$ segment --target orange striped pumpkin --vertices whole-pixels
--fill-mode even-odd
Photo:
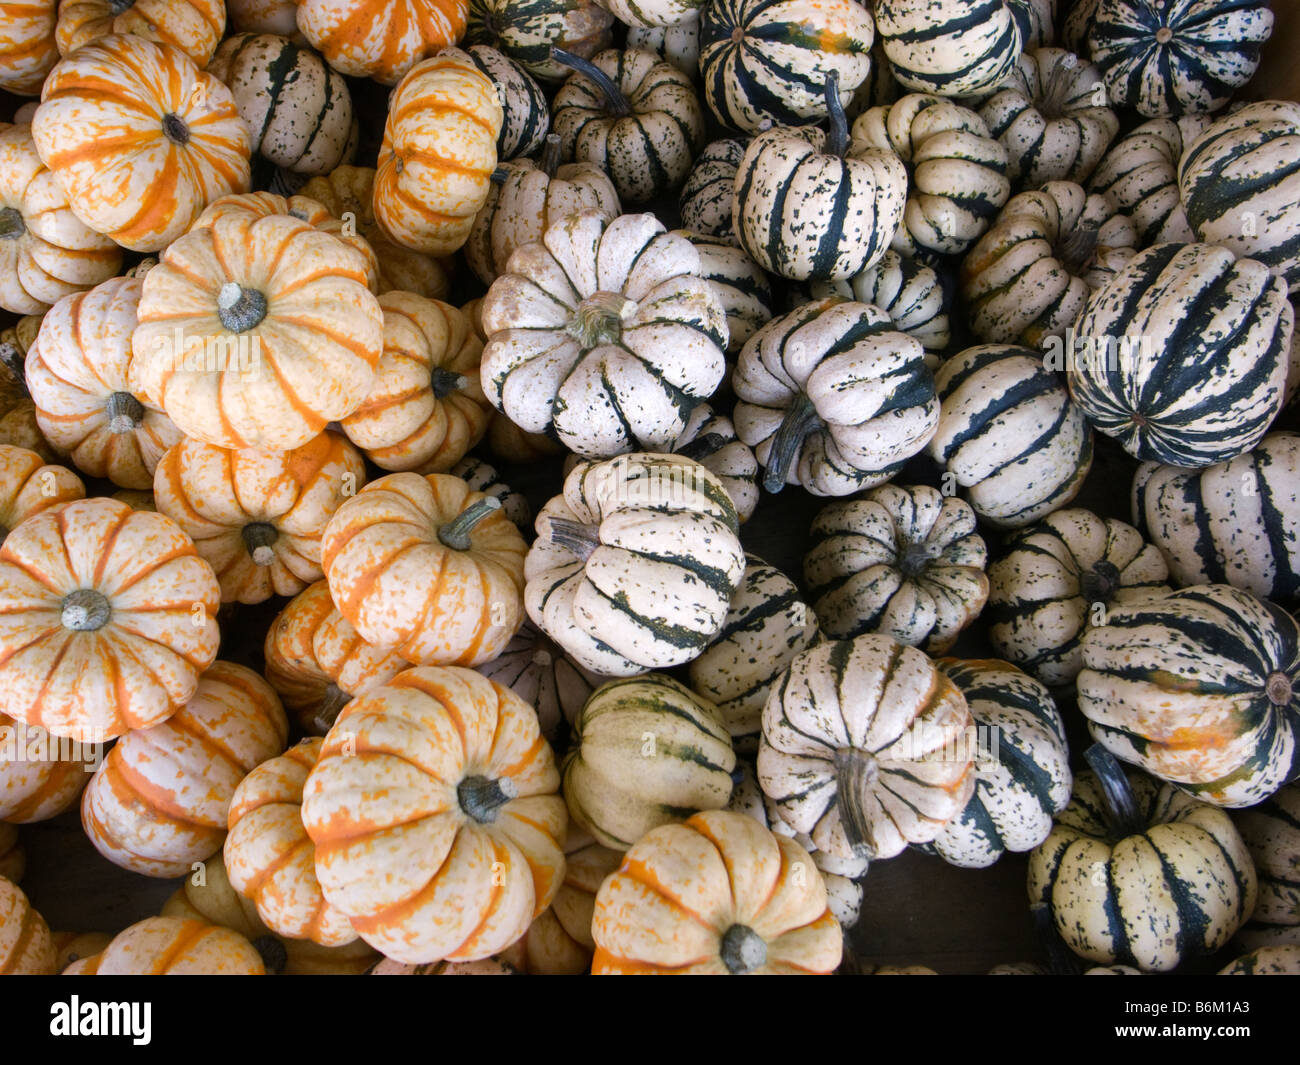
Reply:
[[[36,419],[36,412],[26,386],[24,361],[27,352],[37,337],[43,315],[28,315],[18,320],[13,327],[0,331],[0,442],[36,451],[46,462],[55,463],[60,459],[42,433]]]
[[[201,674],[216,657],[219,635],[215,616],[220,603],[219,587],[210,566],[198,556],[191,540],[169,519],[106,497],[63,503],[31,517],[12,532],[0,548],[0,713],[49,729],[54,734],[88,742],[101,742],[166,720],[192,697]]]
[[[44,919],[31,905],[26,895],[15,883],[0,876],[0,975],[47,975],[55,973],[55,953],[50,931]]]
[[[59,55],[64,56],[93,41],[111,34],[130,34],[179,49],[202,68],[207,65],[224,33],[226,24],[226,7],[222,0],[63,0],[59,7],[56,36]]]
[[[467,240],[474,218],[487,199],[496,162],[496,141],[504,117],[494,84],[465,56],[445,55],[426,60],[408,72],[391,97],[373,188],[374,213],[380,226],[398,244],[433,255],[445,255],[457,251]]]
[[[134,251],[159,251],[185,232],[206,204],[217,197],[249,188],[251,139],[229,89],[178,50],[137,37],[111,35],[87,44],[54,66],[43,90],[42,103],[32,120],[32,131],[40,156],[66,193],[72,211],[89,227]]]
[[[154,500],[158,511],[175,521],[194,542],[199,554],[214,568],[225,602],[260,603],[274,595],[294,595],[322,576],[320,541],[329,518],[345,499],[355,494],[365,482],[365,464],[359,452],[340,434],[325,431],[294,450],[276,451],[260,448],[226,449],[187,438],[170,450],[159,463],[154,480]]]
[[[392,86],[420,60],[456,43],[466,30],[469,0],[300,0],[296,21],[302,33],[336,70],[356,77],[370,77]]]
[[[289,727],[277,695],[261,676],[246,667],[218,660],[201,677],[196,692],[186,705],[165,722],[126,734],[112,749],[81,798],[82,824],[99,853],[125,869],[148,876],[175,877],[190,873],[192,863],[212,856],[224,843],[231,798],[243,777],[259,764],[283,752]]]
[[[14,0],[0,3],[0,89],[22,96],[39,96],[46,76],[59,58],[55,37],[56,15],[56,0]]]
[[[60,503],[85,498],[85,489],[79,477],[62,466],[45,464],[41,456],[27,449],[0,443],[0,544],[7,536],[9,531],[31,516]]]
[[[316,871],[326,900],[349,917],[362,938],[394,960],[408,964],[485,959],[517,940],[556,894],[563,878],[566,814],[552,751],[541,735],[534,711],[511,691],[466,668],[413,668],[348,704],[327,737],[305,787],[301,818],[316,849]]]
[[[20,824],[39,822],[57,816],[76,802],[103,757],[103,745],[89,744],[74,749],[38,726],[27,726],[0,713],[0,736],[12,735],[23,758],[0,760],[0,820]]]
[[[244,937],[232,930],[199,920],[161,916],[147,918],[118,933],[102,953],[73,964],[77,973],[88,975],[265,975],[265,965],[256,948]]]
[[[443,474],[394,473],[374,481],[341,505],[327,525],[322,543],[322,563],[336,607],[368,643],[393,650],[407,661],[425,665],[482,665],[500,654],[523,621],[523,561],[528,548],[518,529],[504,517],[499,500],[473,490],[461,479]]]

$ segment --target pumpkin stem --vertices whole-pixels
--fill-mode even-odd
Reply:
[[[1085,600],[1091,604],[1099,603],[1104,604],[1109,603],[1122,583],[1120,570],[1107,559],[1100,559],[1087,571],[1082,574],[1079,587]]]
[[[787,482],[789,469],[808,435],[822,424],[812,401],[806,394],[800,393],[788,410],[773,438],[768,457],[763,486],[770,493],[775,494],[780,492]]]
[[[866,752],[850,747],[837,750],[834,759],[837,781],[837,798],[841,820],[849,843],[855,854],[874,858],[875,850],[873,835],[863,808],[865,793],[879,774],[879,765],[875,758]]]
[[[517,786],[507,777],[493,778],[477,775],[465,778],[457,785],[457,797],[463,811],[475,821],[481,824],[494,822],[499,807],[515,798],[518,794]]]
[[[494,184],[499,185],[503,185],[510,173],[509,168],[503,165],[499,165],[493,170],[489,176],[490,181]]]
[[[263,567],[271,565],[275,559],[275,554],[272,546],[278,538],[279,534],[275,526],[266,522],[251,522],[242,527],[241,536],[248,552],[255,564]]]
[[[453,392],[465,389],[470,383],[466,376],[439,368],[431,373],[431,389],[437,399],[441,399]]]
[[[1081,975],[1082,966],[1078,957],[1066,946],[1057,929],[1050,907],[1045,903],[1037,903],[1031,906],[1031,915],[1037,936],[1048,958],[1048,970],[1051,975]]]
[[[553,664],[553,657],[551,652],[544,648],[539,648],[533,655],[531,659],[531,663],[536,666],[543,669],[548,668]]]
[[[501,501],[493,497],[484,497],[463,510],[456,518],[440,527],[437,534],[440,542],[451,550],[468,551],[471,547],[470,534],[480,521],[501,508]]]
[[[1266,681],[1266,692],[1271,703],[1277,707],[1287,707],[1291,704],[1294,692],[1292,679],[1286,672],[1276,671],[1269,675]]]
[[[617,342],[622,337],[622,324],[625,317],[635,310],[636,303],[617,293],[597,292],[582,301],[575,310],[573,316],[565,330],[577,340],[585,351],[600,345]]]
[[[242,333],[254,328],[265,318],[268,308],[267,300],[264,294],[256,289],[246,288],[233,281],[224,284],[219,292],[217,301],[218,315],[223,327],[233,333]]]
[[[267,934],[252,941],[253,946],[261,957],[267,973],[273,975],[281,974],[286,966],[288,959],[287,950],[283,943],[275,936]]]
[[[106,402],[106,413],[109,420],[108,430],[114,434],[123,434],[135,431],[142,424],[145,414],[145,408],[132,394],[118,391],[111,394]]]
[[[720,433],[708,433],[677,449],[675,453],[698,462],[705,458],[714,454],[730,441]]]
[[[730,974],[741,976],[765,965],[767,958],[767,943],[753,929],[741,924],[732,924],[724,934],[721,941],[720,956]]]
[[[1099,243],[1099,224],[1093,219],[1075,229],[1060,242],[1058,258],[1069,273],[1076,276],[1083,274],[1093,263]]]
[[[1111,752],[1102,743],[1095,743],[1084,752],[1084,758],[1095,774],[1103,794],[1103,811],[1109,828],[1116,841],[1143,832],[1145,824],[1123,768]]]
[[[111,607],[107,598],[100,592],[94,589],[77,589],[65,596],[62,602],[61,615],[61,623],[65,629],[86,632],[97,631],[106,625],[111,615]]]
[[[571,552],[585,562],[600,544],[596,529],[592,526],[561,518],[550,518],[549,523],[549,537],[554,544]]]
[[[326,734],[331,729],[342,710],[352,698],[350,694],[344,691],[336,684],[331,682],[326,689],[326,693],[318,710],[312,720],[312,724]]]
[[[539,161],[539,168],[549,179],[554,177],[560,161],[561,139],[557,133],[547,133]]]
[[[12,207],[4,207],[0,212],[0,239],[16,239],[22,236],[27,230],[21,214],[18,210]]]
[[[913,578],[922,573],[935,558],[935,553],[931,545],[923,542],[908,542],[898,556],[897,568],[906,577]]]
[[[615,116],[627,116],[632,114],[632,110],[626,99],[614,81],[592,62],[564,50],[552,47],[549,57],[592,81],[605,97],[607,110]]]
[[[13,378],[12,387],[26,397],[30,395],[26,386],[24,361],[22,353],[15,344],[8,342],[0,343],[0,363],[9,373]]]
[[[825,97],[829,119],[829,131],[825,144],[826,154],[842,157],[849,146],[849,130],[846,116],[840,100],[838,72],[832,71],[826,76]]]
[[[1038,104],[1038,109],[1043,116],[1050,120],[1059,119],[1064,113],[1069,88],[1079,65],[1077,57],[1069,53],[1054,64],[1043,89],[1042,97]]]
[[[190,139],[190,131],[185,122],[175,113],[167,113],[162,120],[162,128],[166,137],[175,144],[182,146],[186,145]]]

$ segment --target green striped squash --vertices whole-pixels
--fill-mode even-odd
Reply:
[[[714,237],[684,229],[675,231],[693,244],[700,256],[701,275],[709,281],[725,310],[729,329],[728,354],[734,356],[757,330],[772,318],[772,291],[768,275],[746,252],[724,238]]]
[[[1117,439],[1127,452],[1140,460],[1194,468],[1225,461],[1256,447],[1285,403],[1294,315],[1284,282],[1259,261],[1236,258],[1231,250],[1214,244],[1169,244],[1155,245],[1131,259],[1105,285],[1090,296],[1077,321],[1066,364],[1071,397],[1099,432]]]
[[[1253,859],[1259,882],[1258,900],[1249,923],[1238,938],[1243,945],[1253,948],[1290,944],[1300,950],[1300,785],[1292,784],[1279,789],[1272,797],[1250,808],[1234,812],[1233,819]]]
[[[493,83],[503,110],[503,120],[497,143],[498,161],[533,155],[541,147],[550,127],[550,114],[545,93],[523,67],[495,48],[485,45],[472,45],[462,53],[457,49],[444,50],[462,54]]]
[[[1217,975],[1300,975],[1300,945],[1279,945],[1259,948],[1239,958],[1221,970]]]
[[[1070,685],[1082,667],[1082,638],[1092,625],[1104,623],[1112,606],[1168,593],[1167,568],[1161,553],[1130,525],[1077,508],[1059,510],[1006,538],[1003,554],[989,566],[990,596],[985,616],[989,638],[996,652],[1052,687]]]
[[[602,0],[604,6],[613,13],[618,20],[628,27],[643,28],[666,27],[696,19],[701,8],[708,0]]]
[[[1042,844],[1053,829],[1053,819],[1070,801],[1072,780],[1063,721],[1048,688],[1004,661],[944,658],[935,663],[962,691],[977,729],[974,793],[966,806],[923,850],[938,855],[950,864],[967,868],[983,868],[994,864],[1005,852],[1026,852]]]
[[[699,811],[725,808],[730,798],[736,761],[731,741],[716,709],[668,676],[654,673],[612,681],[600,686],[587,701],[574,724],[574,742],[561,766],[562,789],[571,817],[603,846],[624,852],[655,826],[682,821]]]
[[[751,448],[738,438],[731,419],[716,413],[710,404],[702,403],[693,408],[682,433],[673,443],[671,452],[698,462],[715,475],[735,505],[739,522],[743,524],[753,515],[759,499],[759,466]]]
[[[1249,853],[1227,814],[1137,773],[1127,773],[1104,751],[1088,755],[1095,768],[1075,775],[1073,796],[1046,840],[1029,855],[1028,890],[1031,904],[1046,904],[1065,943],[1083,958],[1107,965],[1119,962],[1150,972],[1168,972],[1190,957],[1216,952],[1241,928],[1256,903],[1257,883]]]
[[[463,458],[448,471],[452,475],[466,482],[472,490],[497,499],[506,518],[527,537],[532,523],[531,509],[525,497],[500,481],[497,469],[484,460],[471,455]]]
[[[569,75],[570,69],[552,57],[552,49],[556,48],[584,57],[589,57],[610,45],[615,18],[607,9],[592,0],[469,0],[468,22],[462,45],[487,45],[497,49],[518,63],[534,77],[549,81],[560,81]]]
[[[857,88],[868,78],[875,31],[871,14],[854,0],[821,0],[816,4],[801,0],[711,0],[703,10],[700,22],[700,72],[706,105],[720,124],[729,129],[753,134],[772,124],[801,125],[827,118],[826,87],[829,75],[836,75],[839,104],[847,109]]]
[[[1266,0],[1100,0],[1092,19],[1087,38],[1092,60],[1102,72],[1111,102],[1149,117],[1218,110],[1226,104],[1236,89],[1248,82],[1258,66],[1261,46],[1270,36],[1274,19]]]
[[[1087,54],[1087,36],[1096,13],[1100,0],[1062,0],[1064,6],[1068,8],[1061,23],[1061,43],[1072,52],[1081,56]]]
[[[877,30],[897,81],[912,92],[929,92],[951,97],[971,97],[986,94],[1000,84],[1010,73],[1025,43],[1020,25],[1026,14],[1016,10],[1020,0],[873,0]]]
[[[1202,585],[1111,609],[1106,624],[1089,630],[1082,643],[1083,667],[1076,680],[1079,706],[1095,737],[1119,757],[1207,802],[1234,809],[1261,802],[1300,771],[1300,624],[1280,607],[1227,585]]]
[[[1215,122],[1189,145],[1179,163],[1179,189],[1186,215],[1197,239],[1227,247],[1237,255],[1261,261],[1286,282],[1291,293],[1300,288],[1300,102],[1264,101],[1250,104]]]
[[[627,34],[627,47],[650,51],[667,61],[694,81],[698,79],[700,46],[699,39],[699,20],[697,16],[666,27],[641,28],[629,27]]]
[[[1000,528],[1022,527],[1071,502],[1092,465],[1093,437],[1081,410],[1072,402],[1065,387],[1031,349],[1006,345],[991,344],[967,348],[944,363],[934,376],[941,405],[939,424],[928,446],[928,454],[945,469],[945,487],[965,489],[965,498],[985,522]]]
[[[732,221],[732,205],[736,175],[745,153],[746,142],[738,139],[723,139],[711,142],[698,155],[683,186],[679,201],[679,210],[683,228],[703,235],[721,238],[735,243]]]
[[[1300,435],[1287,432],[1269,433],[1252,452],[1197,471],[1145,462],[1135,473],[1132,492],[1133,519],[1163,554],[1176,585],[1224,583],[1283,604],[1294,605],[1300,600]]]

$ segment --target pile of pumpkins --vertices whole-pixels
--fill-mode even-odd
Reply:
[[[1028,907],[1052,962],[995,972],[1162,972],[1236,944],[1232,973],[1300,972],[1300,623],[1300,437],[1282,428],[1300,381],[1291,292],[1300,286],[1300,103],[1242,100],[1273,24],[1266,0],[529,0],[23,0],[0,8],[0,302],[0,740],[0,973],[824,973],[867,970],[846,945],[874,864],[913,848],[968,869],[1028,851]],[[185,879],[161,912],[114,934],[53,934],[20,886],[27,826],[74,808],[102,858],[143,877]],[[1094,464],[1132,477],[1130,523],[1073,506]],[[802,572],[788,573],[747,551],[750,518],[801,545]],[[1068,750],[1070,719],[1096,743]],[[805,537],[800,499],[819,501]]]

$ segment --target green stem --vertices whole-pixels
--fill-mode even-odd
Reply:
[[[614,81],[593,63],[569,52],[553,47],[550,52],[551,59],[556,61],[592,81],[605,97],[607,109],[615,116],[627,116],[632,114],[632,109]]]
[[[461,374],[438,368],[431,373],[431,388],[436,398],[442,399],[453,392],[465,389],[470,383],[468,378]]]
[[[549,178],[554,178],[557,169],[560,161],[561,145],[561,139],[558,134],[548,133],[545,139],[539,162],[538,168]]]
[[[1093,771],[1102,790],[1104,815],[1109,829],[1116,841],[1141,833],[1146,827],[1123,768],[1111,752],[1102,743],[1095,743],[1084,752],[1084,758]]]
[[[718,433],[708,433],[677,449],[675,453],[683,457],[698,461],[712,455],[730,442],[726,437]]]
[[[312,720],[313,725],[324,734],[329,732],[343,709],[351,700],[352,696],[332,682],[328,686],[320,706]]]
[[[1102,558],[1081,576],[1080,587],[1083,596],[1088,603],[1108,604],[1122,583],[1120,571],[1114,564]]]
[[[789,469],[801,449],[808,434],[821,425],[821,421],[811,400],[806,394],[800,393],[788,410],[775,435],[769,452],[763,486],[769,493],[775,494],[780,492],[787,482]]]
[[[826,153],[840,157],[843,156],[849,145],[849,132],[847,120],[839,95],[839,83],[838,72],[832,70],[826,78],[825,96],[829,119],[829,131],[825,144]]]
[[[585,562],[600,544],[596,529],[588,525],[562,518],[550,518],[549,523],[549,537],[554,544],[571,552]]]
[[[499,808],[518,795],[517,786],[508,778],[494,778],[478,775],[463,779],[457,786],[457,797],[462,810],[475,821],[481,824],[494,822]]]
[[[1045,903],[1037,903],[1031,907],[1031,915],[1037,936],[1047,956],[1049,974],[1054,975],[1080,975],[1082,970],[1079,958],[1067,947],[1059,933],[1050,907]]]
[[[722,937],[720,955],[730,974],[737,975],[746,974],[765,965],[767,960],[767,944],[753,929],[741,924],[734,924],[728,928]]]
[[[263,567],[271,565],[275,559],[273,545],[280,535],[274,525],[264,522],[254,522],[245,525],[241,530],[241,537],[250,556],[255,564]]]
[[[837,782],[837,798],[841,820],[849,843],[855,854],[874,857],[876,850],[872,831],[864,811],[864,797],[879,773],[879,765],[872,756],[858,749],[849,747],[837,750],[834,759]]]
[[[441,526],[437,533],[439,541],[445,546],[453,550],[462,551],[470,551],[472,531],[483,519],[501,508],[500,500],[491,497],[485,497],[466,508],[453,520]]]

